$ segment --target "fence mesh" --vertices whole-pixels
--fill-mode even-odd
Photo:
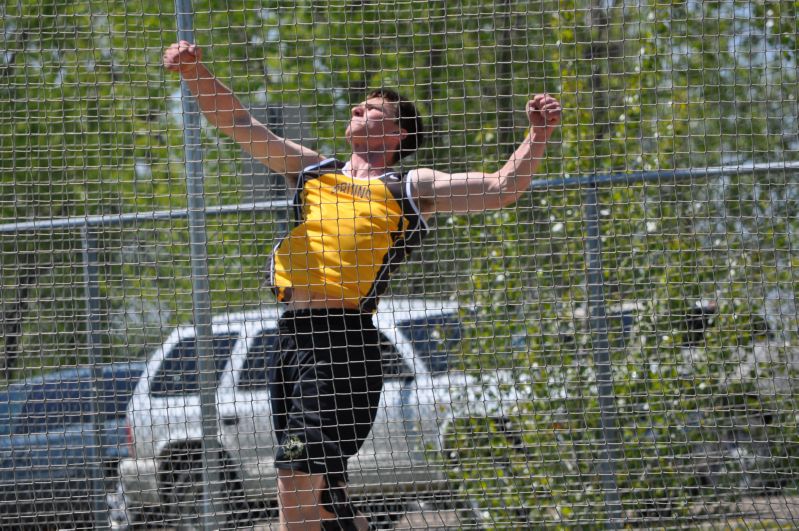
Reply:
[[[415,180],[436,170],[439,183],[458,173],[489,182],[531,139],[525,104],[537,93],[559,100],[563,113],[527,192],[500,208],[444,209],[460,192],[438,187],[428,234],[395,272],[373,318],[377,335],[361,334],[380,350],[382,389],[372,431],[349,464],[349,495],[377,529],[497,529],[793,526],[799,517],[798,340],[799,126],[796,1],[707,2],[454,0],[193,2],[16,0],[0,4],[0,363],[4,371],[0,403],[0,529],[128,528],[140,524],[167,529],[277,528],[280,520],[274,460],[294,459],[312,445],[303,430],[277,436],[273,420],[277,365],[285,362],[287,332],[277,324],[284,307],[269,288],[269,257],[295,220],[293,178],[282,138],[347,163],[359,112],[387,112],[360,105],[376,87],[393,87],[417,105],[429,131],[425,145],[394,166],[410,182],[410,202],[428,206]],[[189,84],[164,66],[163,53],[181,34],[200,46],[203,64],[243,103],[235,117],[218,84],[198,111]],[[323,233],[352,213],[358,195],[379,192],[340,168],[329,171],[349,199],[335,206],[338,219],[320,219]],[[292,507],[305,465],[283,486],[283,518],[310,519]],[[393,195],[364,213],[375,235]],[[343,444],[351,439],[352,419],[332,428]],[[355,393],[354,412],[368,410],[368,399]],[[322,399],[321,411],[342,410]]]

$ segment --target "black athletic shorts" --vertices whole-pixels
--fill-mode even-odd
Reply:
[[[280,349],[269,375],[273,421],[278,444],[275,460],[276,468],[346,477],[347,460],[357,453],[370,432],[376,416],[383,384],[382,367],[378,333],[372,321],[372,315],[353,310],[303,310],[284,313],[279,322]]]

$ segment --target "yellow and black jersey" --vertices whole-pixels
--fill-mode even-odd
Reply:
[[[421,241],[429,229],[412,197],[409,182],[396,172],[390,172],[378,177],[364,179],[347,176],[341,169],[345,166],[337,159],[329,159],[305,168],[299,176],[294,200],[295,224],[288,234],[279,241],[271,256],[270,280],[279,301],[287,300],[291,288],[303,288],[332,300],[356,301],[363,311],[374,311],[379,297],[386,289],[392,272]]]

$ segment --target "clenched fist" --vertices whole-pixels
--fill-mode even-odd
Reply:
[[[170,71],[179,73],[188,72],[195,68],[201,60],[202,53],[200,48],[196,45],[184,40],[181,40],[165,49],[163,56],[163,63],[165,68]]]
[[[560,102],[553,97],[546,94],[537,94],[527,103],[526,112],[531,126],[532,132],[534,135],[545,134],[545,140],[549,138],[554,130],[561,123],[562,108]]]

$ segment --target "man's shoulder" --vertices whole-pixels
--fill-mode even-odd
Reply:
[[[439,172],[430,168],[421,167],[408,170],[404,174],[403,184],[407,185],[406,192],[408,197],[414,204],[416,209],[422,216],[425,220],[433,213],[434,203],[431,199],[432,195],[433,185]]]
[[[307,182],[317,179],[326,174],[333,173],[339,173],[345,164],[335,157],[328,157],[305,166],[298,174],[295,183],[295,187],[299,189],[303,188]]]
[[[425,167],[418,167],[410,170],[406,173],[407,177],[412,179],[416,181],[432,181],[434,180],[438,177],[436,176],[445,175],[444,173],[434,169]]]
[[[430,168],[420,167],[407,172],[405,179],[411,184],[417,195],[421,193],[425,195],[429,194],[436,184],[445,181],[448,176],[446,173]]]
[[[329,157],[319,161],[308,165],[301,170],[301,174],[305,174],[317,172],[323,170],[339,169],[343,168],[345,164],[337,158],[333,157]]]

